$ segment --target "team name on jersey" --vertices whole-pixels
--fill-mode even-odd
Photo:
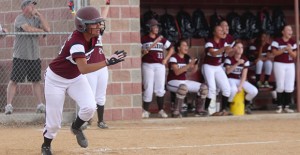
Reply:
[[[158,43],[149,50],[151,51],[163,51],[164,47],[165,46],[161,43]],[[153,42],[148,42],[150,43],[144,43],[143,45],[143,49],[149,49],[153,44]]]

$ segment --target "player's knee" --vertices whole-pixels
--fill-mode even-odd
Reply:
[[[284,88],[277,87],[276,89],[276,93],[277,92],[281,93],[284,92]]]
[[[199,92],[201,98],[206,98],[208,94],[208,86],[206,84],[202,83],[200,87]]]
[[[163,97],[166,91],[165,90],[161,90],[159,91],[155,91],[156,96],[159,97]]]
[[[258,93],[258,89],[256,88],[252,90],[251,94],[254,96],[256,96]]]
[[[183,84],[180,84],[178,90],[177,88],[176,96],[177,98],[184,99],[187,93],[188,93],[188,89],[187,85]]]
[[[238,90],[237,89],[236,87],[232,87],[230,91],[232,95],[233,94],[236,94]]]
[[[232,93],[230,89],[226,90],[225,89],[222,93],[223,96],[229,97],[231,93]]]
[[[94,106],[84,107],[80,109],[80,114],[81,114],[80,118],[85,121],[86,121],[92,118],[96,110],[96,105]]]

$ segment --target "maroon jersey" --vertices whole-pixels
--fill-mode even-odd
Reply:
[[[93,53],[93,47],[92,43],[96,42],[97,38],[92,38],[92,42],[87,42],[84,38],[83,33],[82,33],[78,31],[74,31],[68,38],[68,39],[63,45],[59,54],[49,65],[50,69],[55,73],[60,76],[67,79],[71,79],[75,78],[81,74],[76,64],[75,59],[78,58],[85,58],[89,61],[92,51]]]
[[[256,44],[251,44],[249,47],[249,52],[254,55],[256,59],[257,58],[259,57],[258,52],[259,52],[260,44],[259,46],[256,42]],[[271,53],[271,46],[270,44],[266,44],[262,47],[262,51],[261,56],[266,57],[267,55],[267,53]]]
[[[243,56],[240,58],[244,60],[244,64],[242,64],[236,67],[232,72],[227,75],[229,79],[230,78],[239,79],[241,78],[243,69],[248,68],[250,66],[250,62],[248,60],[245,56]],[[231,66],[237,63],[237,60],[233,57],[227,57],[225,60],[224,64],[225,68],[227,66]]]
[[[290,41],[285,42],[282,38],[278,38],[276,39],[272,42],[271,47],[272,51],[274,49],[281,49],[285,48],[289,43],[292,47],[293,51],[296,51],[297,49],[297,45],[295,41],[291,39],[288,40]],[[283,51],[285,52],[280,55],[278,55],[274,57],[274,62],[290,63],[294,63],[294,59],[289,55],[288,51]]]
[[[233,47],[235,45],[235,41],[233,37],[229,34],[227,34],[224,40],[227,44],[228,46]],[[224,51],[222,59],[222,63],[226,60],[224,59],[228,56]]]
[[[93,50],[94,50],[91,54],[90,59],[86,62],[91,63],[95,63],[100,62],[105,60],[105,55],[103,51],[102,36],[99,36],[97,40],[93,39],[92,41],[96,41],[95,43],[93,42],[92,44],[94,48]]]
[[[167,40],[168,39],[162,38],[160,42],[158,42],[155,46],[150,49],[148,54],[144,55],[142,58],[142,62],[151,63],[162,63],[162,61],[164,58],[164,52],[163,54],[164,49],[167,49],[171,47],[171,43]],[[148,35],[147,35],[141,38],[142,48],[143,49],[148,49],[159,36],[152,38]]]
[[[218,66],[222,64],[222,60],[223,54],[224,52],[218,55],[214,56],[212,56],[209,52],[210,49],[213,49],[213,51],[218,51],[220,48],[228,46],[228,45],[225,41],[224,39],[221,39],[219,43],[216,43],[213,39],[209,39],[207,43],[206,41],[205,48],[205,52],[206,54],[204,60],[204,64],[210,64],[208,65]]]
[[[235,41],[233,37],[234,36],[232,36],[229,34],[227,34],[224,40],[225,40],[226,43],[231,47],[233,47],[235,43]]]
[[[180,75],[176,75],[171,66],[174,64],[178,65],[179,68],[181,68],[187,65],[190,61],[190,56],[189,56],[185,54],[184,57],[185,58],[178,57],[180,56],[176,53],[174,54],[170,57],[168,67],[169,65],[169,72],[167,77],[167,81],[176,80],[186,80],[186,72],[181,73]]]

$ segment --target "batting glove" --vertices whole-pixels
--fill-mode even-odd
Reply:
[[[124,61],[124,60],[127,55],[127,53],[123,50],[121,51],[117,50],[119,51],[115,51],[114,53],[110,58],[106,59],[106,65],[108,66],[116,64],[122,61]]]

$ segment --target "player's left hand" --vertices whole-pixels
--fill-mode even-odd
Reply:
[[[121,51],[117,50],[119,51],[115,51],[114,53],[111,57],[106,60],[107,67],[108,66],[113,65],[125,60],[125,58],[127,55],[127,53],[123,50]]]
[[[240,86],[239,85],[238,90],[237,92],[241,92],[242,90],[242,86]]]
[[[163,59],[162,62],[163,65],[166,65],[168,61],[167,59]]]

